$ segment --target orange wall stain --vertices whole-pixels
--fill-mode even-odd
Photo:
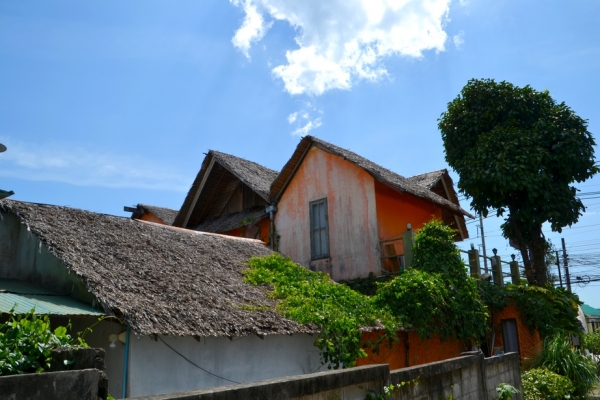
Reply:
[[[542,348],[543,343],[537,330],[535,328],[533,331],[521,321],[520,314],[511,300],[510,304],[500,311],[496,311],[493,316],[494,324],[493,332],[495,332],[494,347],[499,347],[504,345],[503,339],[502,320],[507,319],[516,319],[517,331],[519,345],[519,349],[521,360],[535,356]]]
[[[385,343],[381,343],[379,354],[376,354],[367,349],[367,357],[357,360],[357,366],[371,365],[376,364],[389,364],[390,369],[396,369],[419,365],[448,359],[460,356],[461,351],[465,351],[467,349],[462,349],[459,341],[452,339],[442,340],[436,335],[428,339],[422,339],[414,332],[398,332],[399,342],[394,342],[391,348]],[[381,333],[375,332],[369,332],[362,335],[363,342],[370,341],[376,341]],[[408,364],[407,366],[406,347],[406,340],[408,337]]]
[[[371,272],[379,275],[379,246],[377,234],[377,222],[375,206],[374,179],[365,171],[339,156],[328,153],[316,147],[312,147],[286,189],[279,202],[275,220],[277,233],[281,236],[278,251],[308,268],[320,270],[331,275],[333,280],[350,279],[367,276]],[[327,198],[329,244],[330,258],[319,261],[312,261],[310,237],[310,202]]]
[[[165,225],[164,224],[166,223],[163,220],[157,217],[153,214],[149,212],[145,213],[138,219],[142,220],[156,223]]]
[[[379,237],[382,240],[401,237],[403,232],[407,231],[407,224],[410,223],[413,230],[417,231],[421,228],[428,222],[434,219],[442,220],[442,212],[440,208],[408,194],[399,192],[377,181],[375,183],[375,193],[377,208],[378,231]],[[402,249],[397,249],[398,254],[402,254]]]
[[[265,218],[252,226],[239,228],[224,232],[218,232],[218,233],[230,236],[242,237],[254,239],[258,239],[264,242],[264,243],[268,243],[270,238],[270,218]]]

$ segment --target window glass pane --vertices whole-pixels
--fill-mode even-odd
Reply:
[[[317,257],[321,255],[321,241],[320,236],[321,238],[321,231],[319,230],[314,230],[313,233],[313,252],[315,257]]]
[[[319,204],[319,217],[320,223],[319,228],[325,228],[326,226],[325,207],[325,202],[323,202]]]
[[[317,229],[320,227],[319,220],[319,204],[313,204],[312,207],[312,211],[311,215],[312,219],[312,225],[313,229]]]
[[[328,242],[327,237],[326,230],[327,229],[323,228],[320,233],[321,244],[320,248],[321,252],[320,255],[324,255],[328,254]]]

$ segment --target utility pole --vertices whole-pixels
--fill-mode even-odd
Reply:
[[[480,225],[482,241],[482,245],[484,260],[484,267],[485,273],[489,273],[487,261],[487,256],[485,242],[484,232],[483,219],[481,213],[479,214],[480,224]]]
[[[572,292],[571,287],[570,276],[568,268],[568,259],[566,251],[566,247],[564,238],[561,238],[563,253],[563,262],[565,270],[567,289],[570,292]]]
[[[559,253],[560,252],[556,251],[556,262],[558,273],[560,285],[561,289],[563,286],[563,284],[561,271],[559,257]]]

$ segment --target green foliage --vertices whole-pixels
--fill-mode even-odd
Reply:
[[[534,360],[533,368],[546,368],[555,373],[568,378],[573,384],[575,396],[585,396],[588,392],[598,380],[595,364],[591,359],[587,357],[579,350],[573,347],[569,341],[567,336],[561,334],[545,340],[543,352]]]
[[[38,315],[32,310],[26,314],[18,315],[13,314],[12,309],[8,321],[0,325],[0,375],[8,375],[25,373],[42,372],[50,367],[51,357],[51,349],[59,347],[70,347],[74,346],[74,340],[67,333],[69,327],[60,326],[51,332],[49,315]]]
[[[458,97],[448,104],[447,110],[442,114],[438,125],[443,137],[447,163],[459,174],[458,189],[471,199],[471,207],[486,216],[489,210],[495,210],[499,216],[508,211],[502,234],[520,244],[529,284],[543,285],[546,281],[546,269],[544,261],[544,240],[541,230],[543,222],[549,222],[552,230],[560,232],[563,227],[576,223],[585,207],[577,195],[573,182],[583,182],[598,172],[595,162],[593,136],[587,129],[587,122],[578,116],[564,103],[557,103],[547,91],[538,92],[529,86],[521,88],[506,82],[499,83],[489,79],[471,79]]]
[[[545,368],[536,368],[528,371],[522,374],[523,400],[537,400],[541,399],[556,400],[571,399],[575,390],[572,382],[567,378],[551,371]]]
[[[543,339],[562,332],[573,333],[579,333],[580,322],[576,319],[578,314],[577,305],[581,303],[577,295],[569,292],[562,288],[531,286],[525,284],[501,286],[484,281],[479,281],[478,285],[481,298],[491,313],[502,309],[509,304],[509,299],[512,298],[524,324],[531,329],[537,329]]]
[[[572,333],[579,333],[580,329],[580,324],[577,319],[578,313],[577,305],[581,303],[577,295],[573,294],[562,288],[555,288],[551,286],[540,287],[536,286],[514,285],[509,285],[507,289],[508,295],[512,297],[524,323],[532,329],[537,328],[542,338],[546,338],[563,332]]]
[[[358,292],[368,296],[375,296],[377,289],[377,283],[387,282],[393,279],[396,276],[390,274],[378,276],[376,277],[371,271],[367,278],[358,278],[350,280],[343,280],[338,283],[343,284]]]
[[[468,276],[464,262],[461,257],[459,250],[454,243],[455,231],[439,221],[430,221],[418,233],[415,238],[414,255],[414,268],[432,275],[438,274],[440,280],[445,289],[445,301],[437,305],[444,317],[436,323],[427,327],[430,331],[438,333],[443,337],[453,337],[459,339],[479,338],[485,334],[487,328],[486,323],[488,313],[485,305],[481,300],[476,280]]]
[[[520,391],[511,385],[506,383],[500,383],[496,389],[497,392],[499,396],[494,399],[501,400],[511,400],[513,394],[518,394],[521,392]]]
[[[453,242],[453,231],[439,222],[430,222],[420,231],[416,238],[415,252],[417,259],[415,266],[390,281],[386,278],[380,280],[371,276],[365,280],[355,280],[342,285],[334,282],[325,274],[308,270],[277,254],[250,260],[245,280],[255,285],[268,285],[272,288],[271,296],[279,301],[277,308],[283,316],[304,324],[313,323],[322,331],[314,344],[320,349],[323,363],[328,363],[334,368],[353,366],[358,358],[366,356],[364,349],[368,347],[377,352],[381,343],[387,341],[389,346],[397,338],[396,333],[400,327],[413,329],[423,338],[439,333],[442,338],[452,337],[462,339],[478,338],[486,332],[486,308],[481,300],[475,280],[467,276],[465,267]],[[360,327],[380,325],[385,326],[385,333],[372,343],[361,343]],[[356,286],[359,292],[350,288]],[[376,285],[375,293],[372,285]]]
[[[396,316],[402,326],[411,328],[416,331],[419,336],[425,338],[442,330],[446,331],[447,317],[444,313],[448,308],[449,293],[441,274],[424,272],[416,269],[410,269],[391,281],[380,285],[374,300],[375,307],[385,310],[392,315]]]
[[[394,335],[398,328],[393,319],[385,315],[382,311],[375,308],[369,298],[345,286],[331,281],[328,275],[318,272],[313,272],[294,263],[291,259],[274,254],[263,258],[253,258],[249,261],[250,269],[245,271],[246,280],[255,285],[263,284],[272,285],[273,290],[271,294],[275,299],[279,299],[278,310],[285,317],[304,324],[312,323],[319,327],[321,333],[314,344],[320,349],[323,363],[330,363],[332,368],[348,367],[353,366],[358,358],[366,357],[366,353],[361,346],[361,335],[359,328],[363,326],[374,326],[380,321],[384,321],[390,335]]]
[[[382,394],[372,389],[369,389],[365,397],[365,400],[384,400],[393,396],[399,393],[404,394],[410,394],[411,389],[418,384],[418,382],[422,375],[417,376],[419,377],[413,379],[409,381],[402,381],[395,385],[391,384],[388,386],[384,386],[384,393]]]
[[[588,333],[581,336],[582,342],[583,347],[595,355],[600,355],[600,330],[595,332]]]

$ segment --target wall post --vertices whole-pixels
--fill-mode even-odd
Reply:
[[[503,286],[504,282],[503,281],[502,267],[501,262],[501,257],[497,255],[497,249],[493,249],[494,256],[492,257],[491,258],[493,278],[494,284],[498,285]]]
[[[511,275],[511,279],[512,283],[516,285],[520,283],[520,277],[519,266],[517,261],[515,261],[515,256],[514,254],[511,255],[512,259],[513,260],[509,263],[510,267]]]
[[[413,266],[413,250],[415,233],[413,232],[410,222],[407,225],[407,231],[403,232],[404,257],[405,268],[409,268]]]
[[[479,251],[474,248],[472,245],[471,250],[468,251],[468,256],[470,272],[471,277],[479,279],[481,275],[481,267],[479,257]]]

